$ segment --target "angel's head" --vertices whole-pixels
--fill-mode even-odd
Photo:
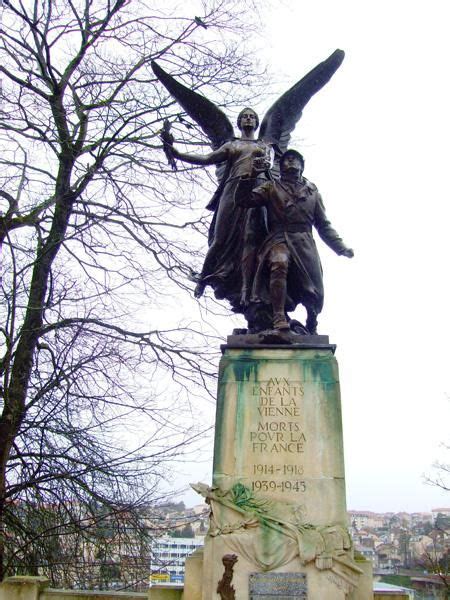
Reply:
[[[303,173],[305,162],[303,156],[297,151],[293,149],[289,149],[284,152],[280,159],[280,167],[281,173],[289,169],[293,169],[297,170],[301,173]]]
[[[259,125],[259,119],[257,114],[251,107],[245,107],[239,114],[237,120],[237,126],[239,130],[242,130],[244,126],[251,126],[255,131]]]

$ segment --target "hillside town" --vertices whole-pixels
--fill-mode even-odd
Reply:
[[[450,584],[450,508],[437,507],[428,512],[409,513],[405,512],[396,513],[392,512],[384,513],[348,510],[348,525],[352,535],[355,553],[362,555],[372,563],[375,580],[402,585],[415,590],[416,599],[447,598]],[[208,514],[204,504],[185,509],[180,505],[164,508],[167,533],[152,544],[150,563],[151,568],[150,583],[182,582],[184,571],[183,567],[186,556],[202,545],[206,530]]]
[[[45,539],[38,554],[30,547],[21,545],[20,539],[10,536],[8,547],[15,555],[16,575],[32,571],[33,576],[47,576],[55,588],[145,592],[153,586],[183,587],[186,558],[202,548],[209,524],[209,507],[203,503],[187,509],[182,501],[153,505],[142,511],[140,521],[130,520],[126,509],[121,516],[121,521],[99,513],[97,523],[91,523],[94,534],[87,535],[82,529],[64,534],[59,531]],[[348,528],[352,536],[355,556],[370,561],[373,567],[374,585],[393,590],[398,589],[409,590],[409,597],[419,600],[448,599],[450,585],[450,507],[437,507],[428,512],[381,512],[348,510]],[[16,506],[17,515],[25,522],[34,518]],[[47,521],[51,520],[56,507],[47,506]]]
[[[376,513],[368,511],[348,511],[349,525],[356,550],[373,563],[374,577],[388,581],[396,581],[406,583],[422,594],[416,597],[431,598],[448,597],[450,581],[450,508],[436,508],[429,512],[411,513]]]
[[[369,511],[348,510],[348,524],[352,535],[355,552],[360,554],[372,562],[375,580],[403,584],[417,591],[415,598],[447,598],[450,582],[450,508],[436,508],[428,512],[413,513],[401,512],[376,513]],[[183,509],[178,505],[176,509],[166,511],[165,517],[168,533],[155,541],[152,547],[150,563],[151,569],[150,583],[183,582],[183,567],[186,556],[202,545],[206,529],[207,515],[204,504],[188,509]]]

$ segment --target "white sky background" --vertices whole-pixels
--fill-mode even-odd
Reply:
[[[277,97],[337,47],[346,51],[346,60],[327,86],[310,101],[297,128],[295,145],[306,158],[305,175],[320,187],[331,222],[356,253],[353,260],[335,256],[320,240],[318,244],[325,272],[325,308],[319,319],[319,333],[329,334],[331,343],[336,343],[341,380],[348,508],[381,511],[424,511],[450,504],[450,495],[422,482],[435,460],[449,461],[440,443],[449,441],[450,419],[448,237],[450,214],[448,182],[450,87],[450,37],[448,33],[450,6],[446,0],[415,1],[313,0],[298,2],[285,0],[267,5],[258,2],[267,37],[256,41],[258,56],[272,71],[276,93],[255,105],[261,117]],[[210,482],[211,449],[203,464],[182,467],[189,480]],[[224,338],[234,326],[222,320],[217,327]],[[192,492],[185,497],[188,506],[202,501]]]
[[[450,376],[448,343],[450,330],[448,260],[450,213],[448,182],[450,86],[449,79],[450,38],[448,34],[450,7],[447,2],[387,1],[318,1],[310,2],[283,2],[271,13],[269,32],[271,66],[295,80],[339,46],[347,52],[344,63],[328,85],[308,105],[297,129],[307,164],[305,174],[320,187],[331,221],[356,253],[352,262],[332,254],[322,243],[320,249],[325,271],[326,302],[319,329],[336,343],[341,377],[348,504],[350,508],[381,510],[421,510],[450,505],[449,496],[423,484],[422,476],[436,459],[446,460],[440,442],[449,441]]]

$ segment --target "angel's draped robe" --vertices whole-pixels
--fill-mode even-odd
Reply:
[[[253,218],[244,207],[235,205],[235,195],[237,187],[242,177],[248,177],[252,174],[254,159],[270,151],[269,146],[260,140],[247,140],[237,139],[225,143],[220,149],[226,149],[229,156],[221,183],[208,207],[214,210],[214,215],[211,223],[209,235],[209,247],[201,273],[201,282],[214,288],[216,298],[227,298],[235,311],[240,311],[239,303],[242,285],[242,261],[244,246],[254,244],[255,230],[245,225]],[[250,230],[251,241],[248,234]]]

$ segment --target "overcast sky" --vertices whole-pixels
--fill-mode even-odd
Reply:
[[[427,3],[410,0],[286,1],[275,2],[261,12],[267,37],[256,41],[261,60],[268,63],[280,94],[338,47],[346,51],[344,63],[328,85],[311,100],[297,128],[295,146],[305,154],[306,176],[320,187],[331,222],[356,254],[352,261],[334,255],[322,242],[318,242],[325,273],[325,306],[319,321],[319,333],[327,334],[336,345],[341,379],[348,508],[381,511],[423,511],[450,505],[450,495],[424,484],[424,474],[431,473],[434,460],[450,461],[441,444],[449,441],[450,417],[448,232],[450,225],[449,191],[447,181],[449,150],[449,67],[450,47],[448,2],[433,0]],[[262,116],[275,98],[265,98],[255,107]],[[209,462],[194,473],[208,482]],[[196,495],[188,494],[187,504],[196,504]]]

